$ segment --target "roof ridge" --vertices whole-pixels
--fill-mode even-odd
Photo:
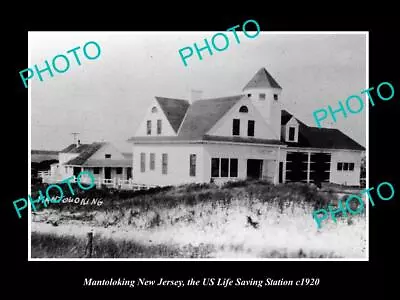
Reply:
[[[158,98],[167,99],[182,101],[185,101],[189,103],[190,105],[190,101],[185,99],[172,98],[168,97],[157,96],[153,96],[158,100]]]
[[[241,97],[245,96],[245,94],[239,94],[235,95],[228,96],[213,98],[201,99],[194,101],[192,104],[202,101],[220,100],[227,99],[225,98]]]

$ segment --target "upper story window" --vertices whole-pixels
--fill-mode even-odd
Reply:
[[[147,135],[151,135],[151,120],[148,120],[147,123]]]
[[[260,93],[259,96],[260,101],[261,100],[265,100],[266,98],[266,94],[264,93]]]
[[[235,136],[239,136],[240,134],[240,119],[233,119],[233,125],[232,134]]]
[[[153,113],[157,113],[157,111],[158,111],[156,106],[154,106],[151,111]]]
[[[162,120],[157,120],[157,134],[161,134],[162,130]]]
[[[289,127],[289,132],[288,141],[295,141],[295,136],[296,128],[294,127]]]
[[[248,113],[248,109],[247,106],[241,106],[239,110],[239,112],[244,113]]]
[[[254,137],[255,121],[253,120],[248,120],[248,131],[247,135],[253,137]]]
[[[278,100],[278,94],[274,94],[274,100]]]
[[[111,158],[111,154],[105,154],[105,158],[108,159],[106,158]]]

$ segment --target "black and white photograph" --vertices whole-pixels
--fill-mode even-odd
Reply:
[[[325,32],[255,31],[224,32],[228,42],[211,31],[122,32],[114,31],[38,31],[28,33],[29,69],[25,75],[29,97],[29,171],[31,175],[29,194],[32,199],[25,208],[28,212],[28,260],[102,260],[199,260],[251,260],[289,260],[368,261],[369,201],[363,190],[368,189],[368,95],[364,91],[369,88],[368,74],[369,32]],[[362,202],[353,201],[346,210],[342,206],[350,195],[358,195]]]

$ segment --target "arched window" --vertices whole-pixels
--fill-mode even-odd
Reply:
[[[151,111],[152,113],[156,113],[157,112],[157,108],[158,107],[154,106]]]
[[[244,113],[248,113],[248,109],[247,106],[241,106],[239,110],[239,112]]]

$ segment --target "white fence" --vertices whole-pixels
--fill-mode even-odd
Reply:
[[[100,188],[103,186],[110,188],[114,188],[124,190],[146,190],[152,188],[159,187],[156,185],[147,185],[134,183],[132,179],[127,180],[117,179],[116,178],[110,179],[103,178],[99,178],[95,180],[96,188]],[[65,180],[52,175],[50,171],[39,171],[38,176],[42,178],[44,183],[59,183]],[[91,184],[90,178],[82,176],[81,181],[83,183]],[[74,176],[73,180],[68,181],[76,183],[76,177]]]

